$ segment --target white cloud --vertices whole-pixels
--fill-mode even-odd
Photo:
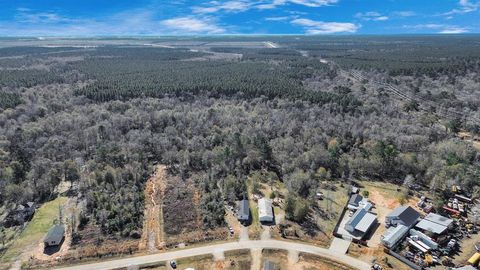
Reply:
[[[15,20],[22,23],[50,23],[69,22],[72,20],[70,19],[62,16],[56,13],[52,12],[33,12],[32,10],[24,8],[18,8],[16,13],[15,16]]]
[[[467,33],[469,32],[468,28],[453,25],[441,24],[429,23],[431,24],[425,24],[409,25],[405,25],[402,27],[406,28],[418,30],[427,29],[431,30],[435,30],[436,33],[443,34],[456,34]]]
[[[447,16],[457,14],[463,14],[473,12],[478,10],[479,8],[480,10],[480,1],[473,2],[470,0],[459,0],[458,5],[460,6],[457,8],[453,9],[450,11],[443,14]]]
[[[411,17],[416,15],[417,14],[413,11],[395,11],[397,12],[393,12],[393,15],[401,17]]]
[[[290,0],[291,3],[312,7],[316,7],[325,6],[337,3],[339,1],[337,0]]]
[[[336,3],[340,0],[233,0],[231,1],[211,1],[199,6],[192,7],[192,11],[195,13],[200,13],[207,14],[205,13],[226,12],[241,12],[246,11],[253,8],[258,9],[272,9],[288,4],[294,4],[301,5],[309,7],[318,7],[331,5]]]
[[[306,34],[324,34],[345,33],[354,33],[361,27],[357,25],[352,23],[330,22],[316,21],[308,19],[296,19],[292,20],[292,24],[298,25],[304,27]]]
[[[437,33],[444,34],[459,34],[466,33],[470,32],[465,28],[457,27],[453,27],[451,28],[447,28]]]
[[[265,20],[268,21],[284,21],[289,20],[293,17],[289,16],[282,16],[278,17],[266,17]]]
[[[355,17],[363,20],[370,21],[384,21],[389,19],[389,17],[387,16],[385,16],[377,12],[371,11],[370,12],[360,13],[355,14]]]
[[[185,34],[185,33],[189,34],[193,33],[204,34],[217,34],[224,33],[226,30],[218,26],[210,19],[201,19],[193,17],[187,16],[189,17],[180,17],[164,20],[159,22],[164,26],[175,33]]]
[[[231,1],[223,2],[215,1],[211,1],[208,6],[196,6],[191,9],[195,13],[214,13],[219,11],[232,12],[240,12],[248,10],[251,7],[252,3],[245,1]]]
[[[217,24],[215,18],[211,17],[190,16],[173,18],[165,20],[158,19],[156,11],[151,9],[140,9],[128,10],[107,16],[94,18],[74,17],[67,17],[63,15],[55,13],[39,12],[32,10],[22,8],[17,10],[14,21],[0,21],[0,35],[13,36],[11,35],[24,36],[82,36],[105,35],[148,35],[215,34],[224,33],[225,29]]]

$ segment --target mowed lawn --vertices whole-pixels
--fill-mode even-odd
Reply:
[[[26,227],[14,241],[1,258],[1,261],[6,262],[16,258],[24,252],[36,247],[41,241],[54,223],[59,217],[59,207],[63,206],[67,202],[67,197],[58,197],[58,198],[42,205],[36,212],[33,218]]]

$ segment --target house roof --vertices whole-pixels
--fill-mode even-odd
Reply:
[[[274,270],[276,269],[276,265],[273,262],[266,260],[264,263],[263,269],[266,270]]]
[[[436,234],[442,234],[447,228],[447,227],[437,223],[431,221],[426,219],[422,219],[416,226],[416,227],[426,231],[428,231],[432,232]]]
[[[350,225],[354,227],[358,226],[357,225],[361,220],[366,213],[367,213],[365,209],[363,208],[361,208],[355,211],[355,212],[349,220],[347,221],[346,225]]]
[[[249,201],[244,199],[245,200],[240,201],[239,210],[238,215],[241,216],[248,216],[250,212],[249,205]]]
[[[271,201],[264,198],[262,198],[258,200],[259,217],[260,216],[266,216],[273,217],[272,201],[271,203]]]
[[[399,219],[403,221],[405,225],[409,227],[413,225],[420,217],[420,214],[410,206],[401,206],[394,209],[389,215],[388,213],[387,217]]]
[[[65,230],[64,226],[62,225],[57,225],[54,225],[48,232],[44,240],[46,242],[54,241],[58,243],[59,242],[61,241],[64,236]]]
[[[350,198],[350,199],[348,204],[356,206],[358,206],[359,202],[364,198],[361,195],[357,194],[353,194]]]
[[[361,232],[366,233],[376,220],[376,216],[372,214],[367,212],[355,227],[355,229]]]
[[[453,220],[449,218],[433,213],[429,213],[424,219],[441,225],[446,227],[450,226],[453,222]]]
[[[390,247],[393,246],[405,236],[408,232],[408,227],[400,224],[395,227],[390,227],[382,237],[382,241],[388,244]]]

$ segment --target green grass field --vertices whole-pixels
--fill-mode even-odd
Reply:
[[[5,262],[11,261],[17,257],[23,252],[29,248],[36,246],[46,234],[55,221],[58,220],[59,212],[59,206],[64,205],[68,198],[64,197],[58,197],[58,198],[42,205],[36,212],[33,218],[5,253],[1,258],[0,261]]]

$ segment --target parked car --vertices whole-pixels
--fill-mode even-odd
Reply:
[[[170,263],[170,267],[171,265],[172,269],[176,269],[177,268],[177,264],[175,260],[171,260]]]

